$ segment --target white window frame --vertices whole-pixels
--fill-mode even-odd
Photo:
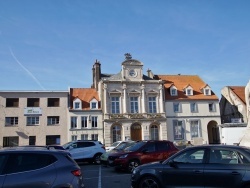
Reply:
[[[215,103],[210,103],[208,104],[209,112],[216,112],[216,110]]]
[[[5,126],[17,126],[18,124],[18,117],[5,117]]]
[[[81,128],[87,128],[88,126],[88,116],[81,116]]]
[[[174,104],[173,102],[173,112],[177,113],[181,112],[181,104],[179,102],[175,102]]]
[[[156,96],[149,96],[148,99],[148,103],[149,113],[157,113],[157,109]]]
[[[198,106],[196,102],[191,102],[190,105],[190,109],[191,113],[197,113],[198,111]]]
[[[190,120],[190,132],[192,140],[194,138],[202,137],[201,125],[199,120]]]
[[[35,126],[40,125],[40,120],[39,116],[28,116],[27,119],[27,124],[26,122],[27,126]]]
[[[184,129],[185,131],[184,126],[184,121],[182,120],[173,120],[173,130],[174,140],[183,140],[185,138],[185,134]]]
[[[60,121],[60,116],[47,116],[47,125],[51,126],[52,125],[59,125]]]
[[[78,126],[78,117],[76,116],[71,116],[70,120],[71,120],[70,126],[71,124],[71,129],[76,129]]]
[[[81,140],[88,140],[88,134],[81,134]]]
[[[131,96],[130,99],[130,112],[133,113],[138,113],[139,111],[139,97],[137,96]]]
[[[98,117],[96,116],[91,116],[91,127],[93,128],[97,128],[98,126]]]
[[[71,135],[71,141],[76,141],[77,139],[77,135]]]
[[[111,113],[114,114],[120,114],[120,97],[118,96],[112,96],[111,99]]]
[[[98,134],[91,134],[91,140],[98,140]]]
[[[177,89],[175,87],[171,87],[173,88],[170,88],[170,95],[173,96],[177,96]]]
[[[82,103],[80,99],[78,98],[76,98],[73,102],[73,109],[78,110],[80,110],[82,107]]]

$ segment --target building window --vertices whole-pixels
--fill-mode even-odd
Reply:
[[[58,98],[48,98],[48,107],[59,107],[60,101],[60,99]]]
[[[213,103],[209,103],[209,112],[215,112],[215,104]]]
[[[36,145],[36,136],[29,136],[29,145]]]
[[[6,117],[5,120],[5,126],[13,126],[18,125],[18,117]]]
[[[71,141],[76,141],[77,139],[77,135],[72,135],[71,137]]]
[[[87,121],[88,117],[86,116],[82,116],[81,119],[81,127],[83,128],[87,128]]]
[[[75,104],[74,110],[75,109],[80,109],[80,103],[78,102],[73,103]]]
[[[12,147],[20,145],[19,144],[19,137],[17,136],[13,136],[15,137],[3,137],[3,147]]]
[[[71,129],[73,129],[77,128],[77,117],[71,117]]]
[[[58,125],[59,123],[59,116],[48,116],[47,119],[47,125]]]
[[[91,121],[92,125],[92,128],[97,128],[97,116],[92,116],[91,119],[92,123]]]
[[[6,107],[19,107],[19,98],[6,98]]]
[[[88,140],[88,134],[81,134],[81,140]]]
[[[149,97],[149,113],[157,113],[156,106],[156,97]]]
[[[29,116],[31,117],[27,117],[27,126],[32,126],[39,125],[39,117],[37,116]]]
[[[131,113],[138,113],[138,97],[130,97],[130,103]]]
[[[97,109],[97,103],[95,102],[91,102],[91,109]]]
[[[193,90],[191,89],[186,89],[186,95],[191,96],[189,95],[193,95]]]
[[[27,101],[27,107],[39,107],[39,100],[41,99],[37,98],[28,98]]]
[[[190,108],[191,112],[198,112],[197,105],[197,103],[190,103]]]
[[[111,97],[111,110],[112,108],[111,112],[112,110],[112,114],[119,114],[120,112],[120,106],[119,97]]]
[[[59,145],[60,143],[60,135],[47,135],[46,138],[46,145],[51,145],[55,144]]]
[[[98,134],[91,134],[91,140],[98,140]]]
[[[173,122],[174,136],[174,140],[180,140],[184,139],[184,132],[183,121],[175,120]]]
[[[193,138],[198,137],[202,137],[201,132],[201,125],[200,125],[198,120],[192,121],[194,120],[190,121],[190,127],[191,137]]]
[[[116,125],[112,127],[112,133],[113,143],[117,141],[121,141],[121,126],[117,125]]]
[[[150,128],[150,139],[153,140],[159,140],[159,135],[158,126],[154,125],[153,124]]]
[[[211,95],[211,90],[209,89],[204,89],[204,94],[207,95]]]
[[[177,96],[177,89],[173,88],[171,88],[170,91],[171,96]]]
[[[174,112],[180,112],[180,103],[173,103],[173,106]]]

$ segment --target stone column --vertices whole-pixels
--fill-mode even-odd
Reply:
[[[123,84],[123,99],[124,97],[123,102],[123,113],[125,113],[126,115],[127,111],[127,93],[126,84]]]
[[[145,97],[145,86],[143,83],[141,89],[142,87],[141,93],[142,93],[141,97],[142,95],[141,100],[141,105],[142,103],[141,107],[142,106],[141,112],[143,113],[146,113],[145,105],[145,101],[147,101]]]
[[[104,114],[107,114],[107,107],[109,103],[109,100],[107,100],[107,84],[104,83],[104,103],[103,104],[104,104],[104,109],[103,109],[104,110]],[[104,103],[105,103],[105,104]]]

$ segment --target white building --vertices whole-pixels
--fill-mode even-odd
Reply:
[[[69,133],[68,138],[69,141],[76,140],[98,140],[102,142],[104,141],[103,138],[103,125],[102,112],[101,108],[98,94],[96,90],[91,88],[70,88],[70,103],[68,124],[69,126],[66,131],[70,132]]]
[[[118,140],[126,140],[163,139],[167,139],[167,128],[163,100],[163,82],[160,80],[153,79],[143,74],[143,63],[132,58],[130,54],[126,54],[126,59],[121,64],[121,70],[119,73],[111,75],[106,75],[101,73],[101,64],[97,61],[93,67],[93,87],[98,90],[102,103],[105,145],[109,145]]]
[[[221,123],[220,115],[219,100],[212,90],[209,85],[205,83],[199,76],[195,75],[154,75],[165,82],[164,86],[165,88],[165,105],[167,122],[168,136],[167,134],[169,140],[174,141],[178,143],[185,143],[188,141],[196,145],[200,144],[205,143],[209,144],[220,143],[219,128],[217,125]]]
[[[68,95],[68,91],[0,91],[0,146],[2,147],[20,145],[38,145],[61,144],[67,142],[67,127]]]

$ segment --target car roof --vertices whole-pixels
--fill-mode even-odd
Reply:
[[[243,146],[231,145],[225,145],[216,144],[212,145],[204,145],[192,146],[185,149],[194,148],[217,148],[224,149],[222,148],[227,149],[250,149],[250,147]]]
[[[33,152],[42,153],[67,153],[66,151],[62,150],[49,149],[45,147],[35,147],[29,146],[31,147],[21,146],[18,146],[14,147],[5,147],[0,149],[0,153],[7,153],[5,152],[12,153],[25,152],[29,153],[30,152],[35,153]]]

